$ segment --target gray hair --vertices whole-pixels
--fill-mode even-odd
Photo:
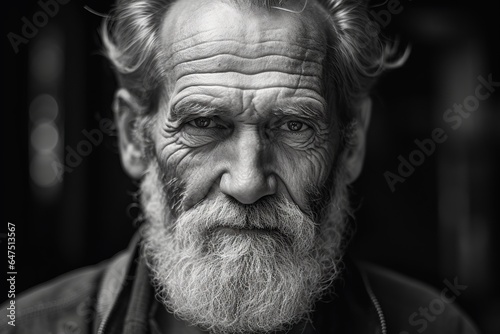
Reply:
[[[325,67],[325,96],[330,103],[334,103],[342,128],[344,145],[348,140],[347,128],[352,128],[352,122],[356,120],[357,104],[362,98],[369,95],[371,89],[377,78],[384,70],[400,66],[406,60],[407,52],[401,57],[396,58],[397,46],[383,40],[379,33],[374,34],[369,29],[374,24],[369,17],[366,0],[316,0],[326,11],[332,34],[328,38],[328,51]],[[176,0],[119,0],[112,14],[104,23],[102,29],[102,37],[106,55],[111,62],[117,75],[119,84],[130,91],[137,98],[140,108],[139,113],[150,119],[158,103],[159,89],[164,81],[165,75],[161,60],[164,55],[164,51],[159,42],[162,21],[169,7]],[[256,5],[277,9],[286,1],[282,0],[247,0]]]

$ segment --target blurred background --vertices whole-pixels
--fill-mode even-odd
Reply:
[[[399,35],[403,44],[411,44],[412,52],[405,66],[383,76],[373,93],[374,108],[368,139],[366,162],[363,173],[353,188],[353,198],[357,206],[357,233],[350,247],[351,253],[358,258],[379,264],[416,278],[441,290],[445,279],[452,281],[456,276],[467,288],[457,301],[471,316],[483,333],[500,333],[500,273],[498,260],[500,231],[500,94],[483,88],[480,93],[491,95],[474,105],[475,88],[481,83],[479,77],[500,81],[499,59],[500,3],[495,1],[400,0],[398,6],[393,2],[373,2],[372,17],[385,36]],[[98,30],[102,17],[111,7],[111,1],[58,0],[58,6],[49,6],[43,1],[4,2],[2,13],[3,39],[2,185],[3,197],[1,243],[5,252],[7,221],[16,225],[16,245],[17,293],[70,270],[102,261],[126,247],[135,230],[134,222],[139,213],[133,197],[137,187],[121,170],[110,106],[116,83],[109,66],[101,54]],[[428,140],[437,127],[444,131],[447,138],[428,155],[412,153],[420,148],[415,142]],[[465,102],[473,112],[452,122],[447,122],[442,118],[453,105]],[[408,177],[395,178],[402,160],[409,161],[410,156],[417,165]],[[392,187],[386,179],[391,175]],[[0,301],[8,297],[2,293]]]

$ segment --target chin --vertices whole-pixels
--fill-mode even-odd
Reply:
[[[315,303],[329,288],[338,275],[343,252],[342,246],[347,224],[346,211],[347,188],[335,194],[337,198],[328,205],[327,216],[319,225],[306,215],[294,204],[283,198],[272,199],[264,205],[244,206],[221,197],[214,201],[200,204],[173,220],[167,209],[166,197],[158,185],[158,173],[154,170],[146,175],[141,185],[141,199],[146,220],[142,227],[143,242],[142,247],[158,298],[171,313],[190,324],[215,333],[235,333],[268,332],[285,329],[307,318]]]

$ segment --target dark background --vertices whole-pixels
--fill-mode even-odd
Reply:
[[[469,286],[456,301],[468,312],[484,333],[500,333],[500,274],[498,263],[500,176],[500,101],[498,91],[493,94],[455,131],[442,118],[445,111],[475,92],[479,75],[500,81],[499,60],[500,6],[498,1],[459,2],[439,0],[401,0],[402,11],[382,25],[386,35],[400,34],[403,44],[412,43],[412,53],[405,66],[382,77],[373,94],[374,108],[368,138],[366,164],[362,175],[353,187],[355,201],[359,206],[357,213],[357,233],[350,248],[355,256],[390,268],[423,281],[441,290],[446,278]],[[16,290],[20,292],[70,270],[102,261],[125,247],[134,231],[134,222],[139,212],[132,198],[137,186],[121,170],[114,131],[101,131],[100,122],[112,118],[110,108],[115,82],[109,66],[100,53],[98,29],[102,18],[86,9],[107,14],[111,1],[73,1],[60,5],[57,11],[16,53],[7,36],[10,32],[22,36],[23,16],[31,22],[42,8],[35,0],[4,3],[2,13],[3,37],[2,160],[2,233],[6,233],[7,221],[16,225]],[[417,147],[414,141],[430,138],[433,129],[440,127],[449,137],[402,183],[397,183],[392,192],[383,174],[388,171],[397,174],[399,155],[407,159]],[[79,148],[88,153],[57,181],[48,169],[45,174],[40,157],[64,163],[71,151]],[[102,134],[102,142],[84,147],[85,131]],[[59,135],[50,146],[50,129],[55,129]],[[374,11],[387,10],[388,3],[379,2]],[[6,254],[6,234],[1,234],[2,248]],[[57,104],[57,118],[54,114],[54,100]],[[7,299],[6,293],[2,293],[0,300]],[[7,271],[7,258],[3,267]]]

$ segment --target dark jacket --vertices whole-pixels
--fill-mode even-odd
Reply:
[[[9,324],[7,304],[2,305],[0,333],[55,333],[81,334],[94,333],[105,334],[128,333],[132,334],[159,333],[150,311],[155,302],[154,293],[149,281],[146,267],[138,254],[137,237],[135,237],[130,247],[110,260],[94,266],[74,271],[26,292],[15,300],[15,327]],[[415,281],[378,267],[346,261],[343,277],[335,283],[333,296],[317,303],[311,321],[301,333],[353,333],[357,334],[372,333],[454,333],[477,333],[470,321],[458,308],[454,302],[464,289],[456,280],[445,281],[443,290],[439,293]]]

